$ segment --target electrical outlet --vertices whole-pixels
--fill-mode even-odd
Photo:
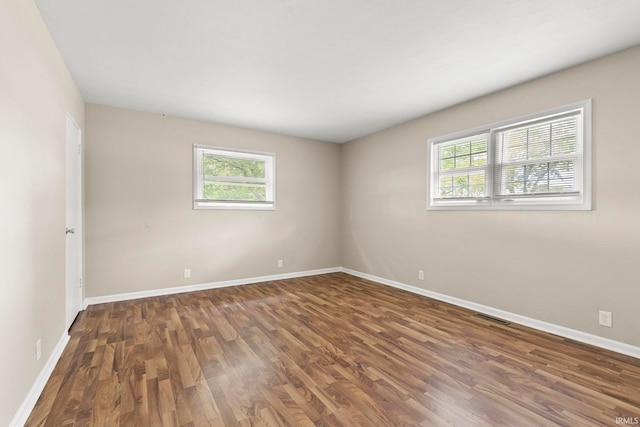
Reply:
[[[420,280],[424,280],[424,271],[422,270],[418,270],[418,279]]]
[[[35,346],[36,356],[36,361],[39,361],[41,357],[41,339],[38,339],[36,342]]]
[[[187,268],[188,269],[184,269],[184,278],[187,279],[191,277],[191,270]]]
[[[283,268],[283,260],[279,259],[277,262],[277,267],[279,268]]]
[[[604,311],[600,310],[599,313],[599,325],[608,327],[612,327],[612,313],[607,311]]]

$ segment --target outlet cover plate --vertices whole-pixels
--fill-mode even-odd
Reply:
[[[602,326],[608,327],[612,327],[612,313],[607,311],[600,310],[599,313],[599,324]]]

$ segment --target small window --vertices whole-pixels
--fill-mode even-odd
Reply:
[[[431,158],[428,209],[548,209],[591,210],[590,191],[591,182],[590,159],[590,100],[523,118],[510,120],[468,131],[429,140]]]
[[[270,210],[275,209],[275,154],[258,153],[220,148],[194,145],[194,209],[237,209]]]

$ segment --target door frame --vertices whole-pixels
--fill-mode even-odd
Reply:
[[[70,328],[78,313],[84,309],[84,294],[83,265],[84,261],[83,226],[83,182],[82,178],[83,174],[83,153],[82,130],[70,113],[66,113],[65,132],[65,143],[65,329]],[[66,228],[69,224],[67,222],[68,214],[70,207],[68,192],[70,186],[68,180],[72,173],[77,183],[76,189],[78,200],[76,208],[77,223],[74,227],[74,236],[77,240],[78,247],[77,272],[80,283],[76,284],[71,282],[69,277]],[[77,155],[77,166],[72,170],[69,160],[72,155]],[[72,286],[76,285],[80,287],[80,293],[74,292]],[[77,295],[78,300],[70,304],[70,300]],[[74,138],[71,138],[71,132],[75,133]]]

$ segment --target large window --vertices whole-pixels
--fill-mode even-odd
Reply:
[[[548,209],[591,210],[590,183],[590,117],[591,101],[585,101],[531,116],[510,120],[479,128],[429,140],[430,157],[428,209]]]
[[[271,154],[231,150],[220,148],[194,145],[194,209],[275,209],[275,155]]]

